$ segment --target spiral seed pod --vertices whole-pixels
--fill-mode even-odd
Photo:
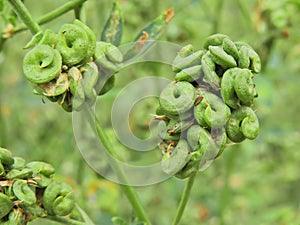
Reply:
[[[26,180],[16,180],[13,185],[13,190],[14,194],[20,201],[26,205],[31,205],[35,204],[37,200],[34,192],[28,185]]]
[[[23,69],[25,77],[30,81],[35,84],[39,84],[46,83],[52,80],[58,76],[60,72],[62,64],[62,59],[60,53],[56,50],[47,45],[39,45],[27,53],[24,58],[23,63]]]
[[[180,72],[180,71],[189,67],[192,67],[200,64],[201,58],[204,53],[203,51],[199,51],[193,52],[190,54],[190,49],[186,49],[178,53],[173,63],[173,71],[176,72]],[[188,52],[185,52],[186,51]]]
[[[0,147],[0,160],[3,165],[11,166],[14,162],[14,160],[10,151],[6,149]]]
[[[71,212],[75,205],[74,200],[74,196],[72,192],[72,187],[62,181],[52,181],[52,182],[45,190],[42,201],[44,207],[49,215],[54,215],[63,216],[67,215]]]
[[[12,209],[13,207],[13,203],[8,196],[0,192],[0,219],[1,219],[7,215]]]
[[[55,48],[59,51],[62,56],[62,60],[64,64],[68,66],[72,66],[90,60],[94,53],[95,49],[95,37],[92,31],[88,27],[78,20],[77,20],[72,24],[64,24],[61,28],[58,35],[58,41]]]
[[[240,104],[243,104],[249,106],[253,103],[254,97],[256,97],[256,93],[254,84],[253,83],[252,79],[254,76],[249,69],[232,68],[226,71],[223,76],[221,84],[221,93],[225,103],[229,106],[234,109],[238,108]]]
[[[44,162],[36,161],[35,161],[28,163],[26,166],[32,170],[34,174],[42,174],[49,177],[55,173],[55,170],[52,165],[49,164]]]
[[[247,138],[252,140],[256,138],[258,134],[259,128],[259,122],[257,117],[255,113],[251,108],[246,106],[243,106],[233,111],[230,118],[227,123],[226,130],[229,139],[234,142],[240,142]]]
[[[184,140],[180,140],[174,149],[174,150],[167,152],[164,156],[161,162],[162,168],[162,169],[165,173],[169,175],[173,175],[175,174],[183,168],[189,160],[190,158],[189,151],[189,147],[186,141]]]
[[[25,159],[24,159],[20,157],[13,157],[14,161],[13,165],[12,166],[13,169],[17,169],[20,170],[24,168],[26,164]]]
[[[11,180],[16,179],[26,179],[32,176],[33,172],[31,169],[27,168],[24,168],[20,170],[18,169],[13,169],[8,172],[6,176],[6,178]]]
[[[214,34],[206,38],[206,40],[204,44],[204,48],[207,49],[208,49],[209,46],[217,46],[222,45],[224,39],[229,38],[227,35],[221,34]]]
[[[221,98],[220,98],[216,95],[208,92],[204,92],[201,96],[203,97],[202,101],[197,105],[194,108],[194,115],[196,120],[202,127],[217,128],[224,126],[229,118],[230,114],[230,110],[228,106],[225,105]]]
[[[195,90],[193,86],[190,83],[186,82],[178,82],[176,83],[172,83],[167,86],[162,92],[159,99],[161,108],[165,113],[173,115],[178,115],[183,113],[187,111],[193,106],[195,99]]]

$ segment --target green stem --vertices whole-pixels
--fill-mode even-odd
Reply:
[[[53,216],[48,216],[44,218],[50,220],[54,221],[67,225],[86,225],[86,223],[70,219],[65,217]]]
[[[136,192],[135,191],[132,187],[128,185],[120,184],[120,186],[127,198],[131,204],[134,211],[136,215],[141,221],[146,222],[147,225],[151,225],[152,224],[138,197]],[[113,146],[109,140],[109,138],[106,134],[99,121],[95,116],[93,112],[89,109],[86,110],[90,119],[88,120],[93,123],[90,125],[94,126],[95,125],[99,139],[100,139],[103,145],[106,149],[114,158],[118,157],[115,152]],[[112,161],[110,163],[112,167],[115,171],[118,177],[122,182],[122,183],[126,183],[126,176],[123,171],[122,169],[116,162]]]
[[[39,32],[40,30],[38,23],[36,23],[33,19],[31,15],[21,0],[8,0],[8,1],[13,9],[14,11],[18,16],[24,23],[29,29],[33,35]]]
[[[88,0],[72,0],[74,1],[70,1],[59,7],[41,17],[37,19],[37,23],[40,25],[44,24],[51,21],[60,16],[71,10],[72,10],[78,6],[83,4],[83,3]],[[16,27],[14,33],[17,33],[27,29],[27,27],[23,25],[18,26],[20,27]]]
[[[173,225],[178,225],[181,219],[185,209],[193,184],[197,173],[194,173],[189,179],[187,182],[183,192],[181,198],[178,208],[177,207],[177,212],[172,224]]]

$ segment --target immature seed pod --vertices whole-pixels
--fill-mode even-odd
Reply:
[[[259,124],[258,119],[255,113],[251,108],[246,106],[243,106],[233,111],[230,118],[227,123],[226,127],[226,131],[229,139],[234,142],[240,142],[247,138],[252,140],[256,138],[258,134],[259,128]]]
[[[37,94],[49,97],[55,97],[64,94],[69,89],[70,85],[69,79],[67,74],[65,73],[60,73],[57,78],[54,79],[49,82],[41,84],[36,84],[33,86],[35,91]]]
[[[76,20],[73,24],[64,24],[61,28],[58,35],[58,41],[56,45],[56,49],[61,53],[63,63],[68,66],[72,66],[90,60],[94,53],[95,49],[95,38],[93,32],[85,25],[81,21]]]
[[[66,183],[62,181],[52,181],[46,188],[44,192],[42,200],[43,204],[44,207],[48,214],[49,215],[54,215],[63,216],[67,215],[71,212],[75,205],[74,195],[73,195],[72,191],[72,187],[70,186]]]
[[[29,168],[24,168],[20,170],[18,169],[13,169],[11,170],[7,173],[6,178],[10,180],[17,179],[26,179],[31,177],[33,173],[33,171]]]
[[[197,65],[195,66],[191,66],[193,67],[186,68],[182,70],[175,75],[175,80],[178,81],[183,81],[192,82],[200,78],[202,70],[202,65]]]
[[[224,73],[221,84],[221,92],[224,102],[229,106],[234,109],[238,108],[240,104],[244,104],[245,105],[250,106],[253,102],[254,97],[257,95],[256,92],[255,87],[252,80],[253,76],[253,75],[250,70],[246,69],[236,68],[231,68]]]
[[[13,203],[8,196],[0,192],[0,220],[4,217],[11,211],[13,207]]]
[[[95,84],[96,85],[98,78],[98,69],[97,65],[93,62],[91,62],[87,64],[82,68],[80,69],[83,71],[82,74],[83,78],[82,83],[85,95],[85,97],[89,99],[93,102],[96,100],[97,94],[94,88]]]
[[[33,173],[36,174],[42,174],[49,177],[55,173],[55,171],[54,167],[50,164],[43,162],[37,161],[33,161],[25,165],[29,168],[32,169]]]
[[[8,150],[4,148],[0,147],[0,160],[3,165],[11,166],[14,162],[14,160],[12,156],[12,153]]]
[[[189,147],[186,141],[184,140],[180,140],[176,146],[173,151],[168,152],[167,151],[163,157],[162,162],[161,160],[162,169],[165,173],[169,175],[173,175],[175,174],[183,168],[189,160],[190,159],[189,148]]]
[[[187,111],[193,106],[195,99],[195,90],[193,86],[189,83],[187,82],[175,82],[177,83],[172,83],[170,84],[165,88],[162,91],[159,99],[160,105],[164,112],[171,115],[178,115],[183,113]]]
[[[226,35],[222,34],[214,34],[206,38],[206,40],[204,44],[204,48],[207,49],[210,47],[208,46],[218,46],[222,45],[223,42],[225,38],[230,38]]]
[[[216,128],[223,127],[226,123],[230,116],[230,111],[229,107],[225,105],[221,98],[214,94],[209,92],[202,92],[202,95],[203,99],[199,104],[194,107],[194,115],[197,122],[203,127]]]
[[[223,68],[225,69],[235,67],[237,66],[237,64],[234,58],[230,55],[225,52],[222,47],[218,46],[209,46],[208,48],[211,54],[211,57],[214,62],[219,65]]]
[[[178,54],[174,60],[172,66],[173,66],[173,70],[174,72],[178,72],[186,68],[192,67],[200,64],[202,55],[204,54],[204,52],[200,50],[200,51],[193,52],[192,54],[184,57],[180,56],[183,54]]]
[[[23,169],[26,165],[25,159],[24,159],[20,157],[13,157],[14,161],[13,165],[12,166],[13,169],[17,169],[19,170]]]
[[[235,60],[236,61],[237,61],[239,57],[239,53],[237,48],[234,42],[232,41],[228,38],[224,38],[222,43],[222,47],[226,53],[232,56]]]
[[[58,50],[54,49],[47,45],[39,45],[34,48],[25,55],[23,62],[23,71],[26,78],[30,81],[35,84],[39,84],[46,83],[52,80],[58,76],[60,72],[62,64],[62,59],[60,54]]]
[[[203,77],[203,82],[204,82],[209,85],[216,90],[218,90],[220,87],[220,79],[215,71],[216,70],[216,66],[214,62],[211,57],[211,54],[208,50],[203,56],[201,60],[202,68],[204,74]]]
[[[100,69],[104,69],[107,70],[111,73],[113,73],[117,71],[118,69],[118,63],[122,62],[123,58],[123,56],[119,49],[111,44],[110,43],[102,42],[97,42],[96,45],[95,53],[94,55],[95,61],[100,67]]]
[[[31,205],[35,204],[37,200],[34,192],[28,185],[26,180],[16,180],[13,184],[13,190],[14,194],[23,204],[27,205]]]

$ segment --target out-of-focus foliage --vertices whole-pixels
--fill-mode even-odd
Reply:
[[[229,225],[234,224],[253,225],[300,225],[300,153],[299,149],[300,139],[300,101],[298,101],[300,80],[300,5],[298,0],[177,0],[160,1],[156,0],[121,0],[120,4],[124,17],[124,29],[121,44],[129,43],[143,26],[167,9],[173,7],[176,15],[160,39],[177,43],[181,45],[192,44],[198,49],[202,48],[205,37],[216,32],[227,34],[235,40],[242,40],[250,43],[261,56],[263,61],[263,70],[255,79],[259,96],[256,105],[261,126],[259,137],[254,141],[249,141],[227,148],[221,157],[197,177],[188,206],[181,224]],[[15,150],[14,154],[22,156],[28,160],[42,160],[53,164],[57,169],[57,173],[65,177],[76,191],[78,200],[97,224],[112,224],[111,217],[117,215],[128,219],[132,212],[127,201],[119,191],[118,186],[98,177],[85,163],[77,149],[72,130],[71,116],[55,105],[32,94],[32,88],[23,76],[21,69],[22,59],[25,53],[22,49],[31,37],[30,32],[23,32],[6,41],[0,54],[0,146]],[[169,225],[178,203],[180,194],[184,185],[184,181],[173,178],[162,183],[137,189],[154,223],[162,225]],[[117,77],[116,85],[109,94],[102,96],[103,116],[101,123],[109,124],[110,107],[119,90],[135,78],[152,75],[164,76],[170,78],[174,75],[169,66],[156,63],[144,63],[124,69]],[[101,1],[89,0],[85,5],[87,24],[91,26],[99,39],[112,5],[111,1],[105,0]],[[131,128],[140,137],[148,137],[147,124],[157,105],[156,101],[152,99],[138,104],[132,112]],[[36,18],[63,3],[59,0],[46,0],[42,3],[32,0],[26,0],[25,3]],[[74,15],[72,11],[44,26],[57,31],[62,24],[73,21]],[[0,11],[0,27],[3,31],[9,24],[4,22]],[[42,223],[38,221],[32,224]]]

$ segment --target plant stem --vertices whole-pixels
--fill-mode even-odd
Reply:
[[[177,209],[177,212],[172,224],[173,225],[178,225],[184,212],[187,202],[189,198],[190,193],[195,179],[197,173],[194,173],[189,179],[187,182],[183,192],[181,198],[179,205]]]
[[[18,16],[24,23],[26,25],[33,35],[40,31],[40,28],[38,24],[33,19],[31,15],[21,0],[8,0],[8,1],[13,9],[14,11]]]
[[[44,218],[46,219],[62,223],[66,225],[86,225],[86,223],[70,219],[65,217],[53,216],[48,216]]]
[[[37,23],[40,25],[44,24],[51,21],[60,16],[71,10],[72,10],[78,6],[83,4],[83,3],[88,0],[72,0],[74,1],[70,1],[59,7],[41,17],[37,19]],[[16,26],[14,33],[17,33],[27,29],[27,27],[23,24],[17,27]]]
[[[152,224],[138,197],[136,192],[135,191],[132,187],[128,185],[120,184],[120,186],[127,198],[131,204],[134,211],[136,215],[141,221],[146,222],[147,225],[151,225]],[[109,140],[109,138],[106,134],[99,121],[91,110],[88,108],[86,110],[89,115],[90,120],[88,121],[96,123],[91,126],[95,125],[99,139],[100,139],[103,145],[106,149],[113,157],[117,158],[117,156],[114,150],[113,146]],[[112,167],[115,171],[119,179],[121,179],[122,183],[126,183],[126,177],[123,171],[119,165],[115,162],[112,161],[111,164]]]

